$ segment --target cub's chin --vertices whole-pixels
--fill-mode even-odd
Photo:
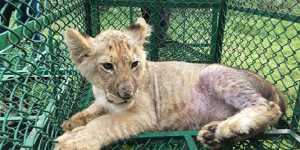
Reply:
[[[96,86],[93,86],[93,92],[96,102],[97,103],[101,105],[110,112],[118,112],[131,108],[135,103],[135,96],[127,100],[127,102],[126,102],[121,98],[101,88],[97,88]]]
[[[114,105],[116,107],[124,107],[128,108],[132,106],[133,105],[135,101],[134,98],[126,99],[126,100],[112,94],[108,93],[106,93],[106,101],[112,105]]]

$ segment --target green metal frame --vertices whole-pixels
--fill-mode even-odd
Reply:
[[[299,128],[300,120],[300,84],[298,90],[298,95],[296,101],[293,111],[293,116],[292,123],[291,123],[293,128],[295,129]]]
[[[130,7],[130,22],[133,22],[134,7],[140,8],[147,7],[151,9],[151,14],[150,21],[154,29],[153,34],[150,39],[150,43],[149,47],[151,60],[160,60],[160,49],[158,36],[160,31],[160,18],[159,14],[162,7],[172,8],[212,8],[212,17],[210,21],[211,30],[210,41],[207,43],[182,43],[175,40],[165,42],[170,44],[179,45],[185,47],[193,47],[210,48],[210,52],[209,57],[212,63],[220,63],[222,58],[222,54],[224,39],[224,33],[226,29],[226,22],[228,10],[241,12],[259,16],[279,19],[296,23],[300,23],[300,16],[293,15],[276,12],[272,12],[265,10],[261,10],[253,8],[245,8],[237,6],[229,5],[227,0],[192,0],[187,2],[186,0],[142,0],[92,0],[84,2],[84,5],[86,17],[84,21],[86,28],[85,32],[93,37],[100,32],[101,14],[99,10],[99,6],[121,7]],[[64,16],[68,15],[75,8],[81,7],[81,3],[73,3],[64,7],[58,5],[55,11],[47,12],[48,10],[40,17],[15,27],[6,32],[0,34],[0,53],[5,52],[17,47],[20,51],[24,50],[19,45],[21,40],[27,37],[31,37],[34,33],[48,28],[47,37],[47,52],[51,53],[49,58],[54,62],[62,61],[54,55],[58,53],[53,51],[57,49],[56,45],[58,41],[56,40],[57,32],[51,26],[57,21],[65,19]],[[53,92],[59,95],[56,99],[49,99],[47,105],[40,115],[26,116],[26,120],[36,120],[32,129],[23,140],[22,148],[31,148],[35,147],[40,139],[45,136],[52,142],[54,137],[58,135],[61,131],[57,131],[51,137],[45,130],[45,126],[52,125],[58,127],[61,121],[66,118],[61,118],[60,121],[51,121],[52,114],[56,114],[60,106],[58,101],[63,100],[62,94],[69,90],[69,86],[72,79],[68,79],[65,84],[59,84]],[[299,84],[291,121],[292,129],[276,129],[269,131],[262,135],[256,137],[256,139],[264,139],[276,137],[284,135],[290,137],[300,144],[299,128],[300,114],[300,86]],[[161,132],[146,132],[132,138],[133,139],[166,138],[183,138],[188,148],[193,150],[198,148],[197,144],[193,139],[198,133],[198,131],[165,131]],[[18,76],[26,78],[35,78],[37,75],[24,76],[28,72],[23,70],[16,72],[11,71],[12,74],[8,75],[0,74],[1,83],[8,80],[18,78]],[[7,116],[0,116],[0,121],[3,127],[9,121],[16,121],[24,119],[22,116]],[[57,64],[51,64],[48,72],[42,72],[39,77],[46,78],[57,76],[50,72],[55,72]],[[35,64],[42,57],[37,57],[33,61],[27,63]],[[11,63],[4,59],[0,54],[0,61]],[[7,135],[7,131],[0,131],[0,133]],[[79,93],[74,95],[78,100]],[[88,101],[85,96],[82,101]],[[62,70],[65,71],[75,71],[73,70]],[[5,138],[4,136],[0,136],[0,138]],[[55,82],[61,82],[58,80]]]
[[[163,138],[161,137],[168,138],[184,138],[187,145],[190,150],[196,150],[198,149],[195,142],[197,142],[198,141],[194,141],[193,137],[195,137],[199,134],[198,131],[194,131],[193,130],[189,131],[163,131],[149,132],[145,132],[141,134],[140,134],[136,137],[132,137],[135,138]],[[295,140],[300,143],[300,137],[297,133],[292,130],[288,129],[274,129],[276,130],[271,130],[264,133],[255,137],[257,139],[263,139],[273,137],[275,137],[279,135],[286,135],[290,136]]]
[[[158,38],[161,31],[160,26],[160,21],[161,19],[159,15],[160,13],[161,5],[160,1],[154,1],[156,2],[151,5],[150,9],[153,10],[150,15],[150,21],[152,24],[154,29],[153,34],[155,35],[151,36],[150,41],[151,48],[150,55],[150,59],[154,61],[159,59],[159,52],[158,48],[159,48],[158,42],[159,44],[159,40]]]
[[[214,8],[213,12],[212,31],[213,31],[212,38],[211,46],[212,45],[211,53],[212,61],[213,59],[215,63],[220,63],[221,59],[222,47],[225,24],[226,12],[227,11],[226,0],[222,0],[219,8],[218,9]]]
[[[95,1],[87,2],[87,4],[92,3],[89,6],[89,10],[91,10],[87,12],[87,15],[89,18],[87,22],[87,26],[90,31],[86,33],[89,33],[89,35],[93,36],[97,35],[100,31],[100,20],[99,15],[100,17],[99,13],[100,13],[98,10],[98,5],[96,1],[94,0]]]

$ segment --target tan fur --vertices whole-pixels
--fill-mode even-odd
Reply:
[[[72,130],[73,129],[77,127],[85,125],[92,120],[106,113],[106,110],[102,107],[98,105],[98,104],[94,102],[93,104],[92,104],[87,108],[79,113],[76,114],[62,124],[62,128],[66,131]]]
[[[91,106],[75,115],[63,124],[63,128],[68,131],[58,138],[56,148],[68,150],[81,149],[96,150],[117,140],[126,138],[144,131],[172,129],[201,129],[198,138],[202,143],[212,148],[220,147],[224,139],[233,138],[242,139],[249,136],[253,131],[260,132],[267,127],[277,122],[282,113],[279,106],[282,100],[277,90],[266,81],[254,74],[220,65],[194,64],[183,62],[153,62],[147,61],[143,45],[150,34],[151,27],[140,17],[136,24],[123,31],[113,30],[104,31],[94,38],[86,38],[76,31],[72,29],[67,30],[65,38],[72,58],[78,69],[93,85],[95,101]],[[108,63],[112,64],[114,69],[105,69]],[[134,61],[138,61],[138,65],[133,67]]]

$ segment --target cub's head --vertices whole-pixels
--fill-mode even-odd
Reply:
[[[70,52],[71,57],[78,69],[93,85],[104,90],[107,101],[108,101],[114,104],[122,104],[130,102],[134,97],[139,88],[144,75],[146,62],[146,57],[144,49],[144,44],[151,31],[151,27],[147,24],[143,18],[138,18],[135,24],[131,25],[125,30],[106,30],[99,34],[94,38],[90,37],[86,37],[82,35],[77,31],[73,29],[68,29],[65,34],[65,40]]]

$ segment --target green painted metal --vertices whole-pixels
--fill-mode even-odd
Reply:
[[[196,144],[195,143],[194,139],[190,136],[186,136],[186,134],[184,137],[188,146],[187,146],[189,150],[197,150],[198,149]]]
[[[193,136],[197,135],[198,132],[196,131],[161,131],[157,132],[145,132],[139,135],[138,137],[141,138],[149,137],[153,138],[168,137],[176,137],[189,136]]]
[[[92,29],[93,31],[92,27],[93,29],[92,23],[93,17],[94,17],[96,16],[92,16],[92,12],[91,12],[92,10],[91,1],[87,1],[85,4],[86,18],[85,16],[86,27],[87,27],[85,32],[89,35],[93,35],[93,32]]]
[[[286,118],[289,125],[280,129],[270,130],[249,140],[237,143],[226,143],[227,149],[297,149],[300,145],[300,126],[299,122],[300,116],[299,56],[300,50],[299,44],[300,38],[300,4],[295,0],[285,2],[264,0],[260,1],[206,0],[91,0],[67,0],[63,1],[51,0],[40,1],[40,17],[34,17],[34,6],[27,5],[28,9],[25,13],[21,11],[28,2],[19,0],[6,0],[7,4],[0,9],[0,28],[8,31],[0,33],[0,149],[52,149],[56,137],[62,133],[60,126],[62,122],[76,112],[88,106],[93,98],[91,88],[76,70],[71,61],[63,37],[66,28],[75,28],[92,36],[108,28],[122,29],[142,15],[141,8],[147,8],[146,12],[149,16],[148,21],[153,27],[153,32],[146,47],[151,60],[183,60],[191,62],[220,63],[239,68],[252,70],[260,74],[276,86],[287,98],[287,111]],[[204,149],[199,142],[195,141],[198,131],[158,131],[156,132],[145,132],[117,144],[111,145],[109,149]],[[10,5],[17,9],[12,15],[9,26],[2,24],[5,11]],[[18,18],[27,13],[30,19],[22,23]],[[33,38],[37,32],[41,36],[39,40]],[[162,25],[164,21],[169,24]]]
[[[215,61],[213,62],[218,62],[218,50],[219,52],[218,46],[219,46],[217,41],[218,39],[219,34],[218,31],[218,21],[219,13],[221,8],[220,7],[218,8],[213,8],[212,13],[213,14],[211,22],[211,44],[210,42],[211,50],[211,59]]]
[[[226,15],[227,9],[227,0],[222,0],[221,5],[219,8],[218,13],[218,17],[215,16],[217,12],[214,12],[217,10],[214,10],[213,14],[213,18],[214,20],[213,24],[217,24],[216,25],[212,25],[213,29],[212,29],[213,33],[212,34],[212,42],[214,43],[210,43],[214,46],[211,48],[213,48],[211,52],[212,56],[212,61],[213,59],[215,63],[220,63],[221,59],[222,48],[224,32]],[[216,26],[217,26],[217,30],[214,29],[215,27]],[[216,21],[217,20],[219,21]]]
[[[99,4],[98,6],[97,1],[92,1],[91,6],[91,25],[90,25],[92,29],[92,36],[96,36],[100,31],[100,13],[98,8]]]
[[[299,128],[300,120],[300,85],[299,85],[297,97],[293,111],[293,113],[292,124],[291,122],[293,129],[294,127],[294,129],[299,131],[300,129],[299,130],[300,126]]]
[[[5,32],[1,34],[0,35],[0,44],[1,42],[0,49],[2,50],[8,47],[10,47],[14,44],[16,44],[25,36],[29,37],[33,35],[34,32],[41,30],[46,27],[48,26],[55,21],[59,19],[68,13],[68,10],[71,10],[77,7],[79,7],[78,4],[74,4],[66,8],[60,8],[61,10],[41,17],[33,21],[33,20],[25,24],[27,26],[22,25],[16,26],[18,27],[13,28],[11,32]],[[41,25],[40,28],[34,28],[39,25]]]
[[[258,9],[246,8],[239,7],[233,6],[228,6],[228,9],[231,9],[237,11],[245,12],[256,15],[266,17],[274,18],[282,20],[289,21],[297,23],[300,23],[300,16],[298,15],[294,15],[288,14],[277,12],[270,12],[266,10],[262,10],[264,11]]]
[[[216,7],[220,5],[220,1],[222,0],[209,0],[211,1],[205,0],[192,0],[187,2],[186,0],[176,0],[178,1],[170,0],[141,0],[143,1],[137,0],[126,1],[122,0],[112,0],[114,1],[108,0],[95,0],[98,4],[102,5],[113,6],[118,6],[116,7],[123,6],[128,7],[132,6],[139,7],[151,6],[152,5],[158,1],[160,1],[161,6],[167,7],[170,8],[207,8]]]
[[[98,6],[95,1],[88,1],[85,3],[86,19],[85,17],[86,26],[87,28],[86,33],[91,36],[95,36],[99,33],[100,29],[99,18],[100,12],[98,10]]]
[[[35,126],[26,138],[23,146],[21,147],[28,148],[34,147],[34,146],[37,142],[38,137],[41,136],[41,132],[38,131],[41,130],[42,130],[47,123],[49,119],[49,113],[52,113],[54,111],[55,107],[53,103],[54,102],[50,102],[48,106],[46,108],[44,113],[41,116],[40,115],[38,120],[34,126]]]
[[[161,42],[159,38],[160,33],[161,35],[162,30],[160,27],[160,22],[162,18],[161,19],[160,12],[161,8],[162,10],[161,4],[159,0],[158,0],[153,3],[152,3],[150,7],[148,6],[144,7],[147,8],[151,11],[149,12],[148,12],[150,16],[150,24],[152,25],[153,29],[153,36],[150,37],[150,48],[151,46],[150,55],[150,60],[154,60],[152,61],[158,60],[159,56],[159,43],[161,43]]]

